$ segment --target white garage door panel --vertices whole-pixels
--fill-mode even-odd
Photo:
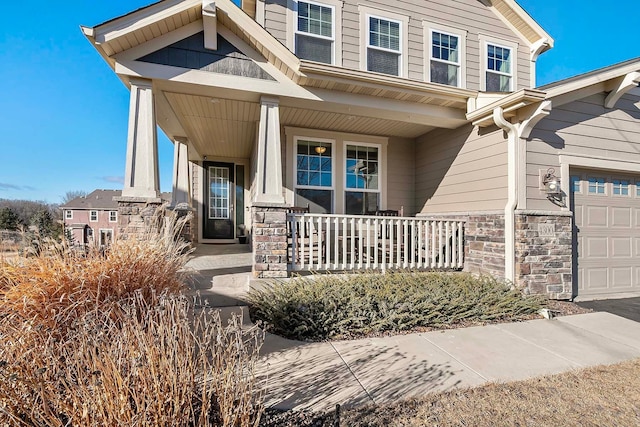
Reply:
[[[576,253],[578,296],[585,297],[593,296],[606,297],[624,293],[640,292],[640,183],[640,176],[636,176],[599,171],[572,170],[571,175],[580,179],[572,195],[577,247]]]

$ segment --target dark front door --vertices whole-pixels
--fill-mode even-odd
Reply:
[[[217,162],[204,162],[205,178],[204,210],[203,215],[204,220],[203,237],[207,239],[235,239],[234,214],[234,164]]]

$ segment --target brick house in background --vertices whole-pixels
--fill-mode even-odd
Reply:
[[[121,196],[122,190],[95,190],[86,196],[78,197],[61,206],[64,226],[65,236],[70,236],[75,246],[104,246],[109,245],[117,234],[118,210],[118,203],[113,198]]]

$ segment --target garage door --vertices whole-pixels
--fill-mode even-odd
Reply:
[[[574,208],[575,218],[574,242],[577,242],[577,254],[573,254],[577,269],[578,297],[614,297],[626,293],[640,292],[640,176],[634,176],[596,171],[571,170],[572,204]]]

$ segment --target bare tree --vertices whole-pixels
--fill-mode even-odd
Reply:
[[[71,191],[67,191],[63,197],[62,198],[62,205],[66,204],[72,200],[79,197],[85,197],[87,194],[87,192],[83,190],[73,190]]]

